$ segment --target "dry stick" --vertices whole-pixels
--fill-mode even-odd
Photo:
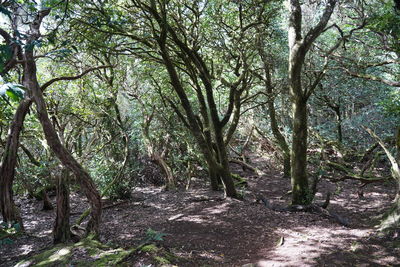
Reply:
[[[250,165],[249,164],[237,159],[231,159],[229,160],[231,163],[235,163],[240,165],[252,171],[258,175],[259,176],[265,175],[266,174],[262,171],[258,169],[257,168]]]

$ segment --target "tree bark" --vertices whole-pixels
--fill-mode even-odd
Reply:
[[[302,83],[302,70],[307,52],[313,43],[323,31],[328,22],[338,0],[328,0],[322,15],[318,23],[313,27],[302,38],[302,15],[301,4],[299,0],[289,0],[288,2],[290,11],[288,36],[289,46],[289,86],[292,104],[293,124],[291,163],[292,205],[301,205],[310,204],[313,196],[310,194],[310,190],[308,186],[307,169],[307,101],[322,76],[314,82],[313,86],[303,90]]]
[[[91,217],[87,226],[87,234],[93,233],[97,236],[99,233],[99,227],[101,216],[101,205],[100,196],[93,181],[89,175],[62,144],[49,118],[44,98],[37,81],[36,72],[36,67],[33,56],[33,52],[26,51],[26,60],[24,72],[24,85],[32,92],[37,111],[38,117],[41,124],[48,144],[52,150],[66,168],[68,168],[77,178],[85,194],[89,201],[91,208]]]
[[[91,207],[91,215],[86,229],[86,233],[89,234],[93,233],[95,236],[99,236],[99,227],[101,216],[101,199],[94,183],[87,171],[79,164],[67,149],[63,146],[57,133],[49,117],[42,91],[38,83],[36,65],[33,48],[31,49],[25,49],[24,58],[24,67],[23,84],[29,91],[32,95],[36,106],[38,117],[43,129],[46,140],[49,146],[65,167],[71,171],[76,177],[88,200]],[[40,26],[44,17],[49,14],[50,10],[41,10],[38,14],[34,21],[30,25],[30,36],[27,42],[31,43],[40,38]]]
[[[225,143],[222,135],[222,131],[219,127],[214,125],[215,130],[215,136],[218,153],[218,161],[219,169],[218,173],[222,181],[224,186],[225,194],[230,197],[237,198],[237,194],[233,180],[231,176],[231,174],[229,166],[229,160],[227,154]]]
[[[67,169],[62,169],[61,174],[57,178],[57,192],[56,201],[57,205],[56,218],[53,229],[53,243],[55,244],[60,243],[64,243],[69,241],[71,236],[70,229],[70,216],[69,193],[69,173]]]
[[[23,229],[22,219],[17,208],[14,203],[13,196],[13,192],[12,188],[15,175],[15,168],[17,160],[17,150],[18,152],[20,134],[22,130],[24,120],[32,102],[27,96],[25,99],[21,101],[16,111],[12,122],[10,126],[9,132],[0,168],[0,208],[4,222],[9,223],[18,222]]]
[[[46,188],[45,188],[42,190],[43,204],[42,210],[51,210],[53,209],[53,205],[52,205],[50,200],[48,196]]]
[[[293,120],[292,147],[291,158],[292,156],[291,169],[292,200],[292,204],[299,205],[308,204],[311,202],[310,191],[308,183],[307,170],[307,137],[308,133],[307,128],[307,108],[306,103],[303,99],[299,99],[293,103]]]
[[[268,109],[270,120],[270,124],[272,132],[279,146],[282,151],[283,157],[283,161],[284,177],[290,177],[291,169],[290,154],[290,150],[285,138],[279,129],[278,123],[277,123],[275,107],[274,103],[274,99],[270,99],[268,102]]]

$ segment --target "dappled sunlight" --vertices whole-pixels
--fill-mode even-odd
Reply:
[[[214,215],[223,213],[227,212],[230,207],[229,208],[230,203],[222,203],[222,204],[211,207],[206,208],[202,210],[202,213],[207,214]]]
[[[188,215],[190,216],[186,216],[182,218],[177,219],[176,221],[182,221],[198,223],[202,224],[206,222],[207,222],[208,217],[200,215]]]
[[[21,255],[25,255],[31,252],[34,247],[34,245],[23,245],[18,249]]]
[[[306,265],[313,264],[315,258],[319,258],[319,256],[337,246],[347,249],[345,244],[347,244],[360,238],[368,236],[368,230],[350,229],[339,227],[330,227],[328,228],[316,225],[312,225],[314,226],[287,228],[278,228],[274,231],[279,237],[277,244],[272,250],[269,249],[260,251],[259,255],[264,258],[260,263],[263,266],[272,266],[269,264],[274,264],[279,263],[291,265]],[[283,238],[282,242],[278,242],[279,238]]]
[[[219,256],[215,251],[211,250],[209,251],[204,251],[199,253],[199,256],[204,257],[202,258],[210,259],[217,262],[223,263],[224,259],[224,255],[223,254],[219,254]]]

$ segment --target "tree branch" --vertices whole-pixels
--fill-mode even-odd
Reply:
[[[107,66],[101,66],[90,68],[75,76],[64,76],[55,78],[48,81],[42,85],[40,89],[41,89],[42,92],[48,87],[52,85],[54,83],[59,81],[68,80],[76,80],[81,78],[85,75],[92,71],[102,69],[114,67],[110,65]]]
[[[335,7],[337,0],[328,0],[328,2],[326,6],[322,16],[317,25],[316,25],[311,29],[308,32],[305,37],[303,41],[303,45],[307,51],[311,45],[315,40],[324,30],[335,8]]]
[[[379,77],[363,74],[353,72],[348,69],[344,67],[341,67],[346,73],[353,77],[361,78],[363,79],[375,81],[379,82],[395,87],[400,87],[400,82],[389,80]]]

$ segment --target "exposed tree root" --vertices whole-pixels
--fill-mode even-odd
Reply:
[[[320,205],[316,204],[304,205],[291,205],[287,207],[280,207],[269,202],[266,198],[262,197],[259,198],[264,204],[266,207],[272,210],[280,212],[308,212],[312,213],[319,214],[339,224],[346,227],[350,227],[350,225],[349,221],[336,213],[327,210],[323,207],[327,207],[329,204],[330,194],[328,194],[327,199],[324,203]]]

